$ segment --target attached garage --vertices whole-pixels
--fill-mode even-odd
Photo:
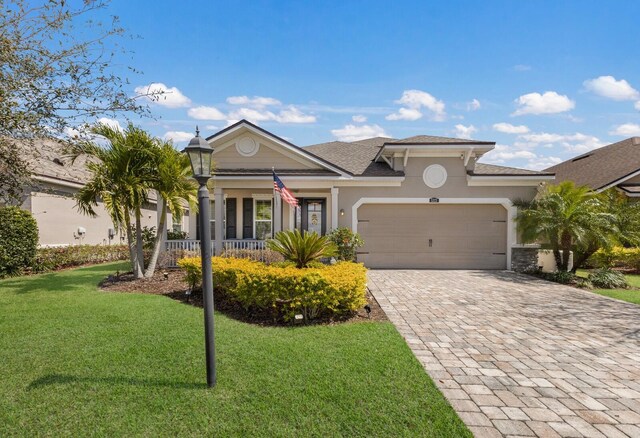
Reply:
[[[481,205],[473,204],[461,205],[439,204],[363,204],[357,210],[357,229],[366,244],[359,250],[358,259],[370,268],[456,269],[507,269],[507,210],[501,205]]]

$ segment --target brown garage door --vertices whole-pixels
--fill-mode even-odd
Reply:
[[[436,269],[506,269],[506,243],[507,229],[506,224],[507,212],[501,205],[445,205],[365,204],[358,208],[358,231],[366,244],[359,250],[358,259],[370,268],[413,268]]]

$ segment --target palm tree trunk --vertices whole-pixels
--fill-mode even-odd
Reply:
[[[568,232],[563,232],[561,236],[562,257],[561,264],[559,270],[566,272],[568,269],[569,260],[571,252],[572,242],[572,237]]]
[[[145,272],[144,276],[148,278],[152,277],[154,273],[161,248],[162,242],[162,237],[164,233],[165,226],[167,214],[167,209],[166,202],[163,201],[160,215],[160,219],[158,227],[155,238],[153,251],[148,265]]]
[[[125,212],[125,224],[127,240],[130,256],[131,267],[132,271],[135,275],[138,264],[137,258],[137,254],[135,248],[135,244],[133,236],[130,217],[129,212]]]
[[[135,213],[136,229],[136,252],[137,266],[134,272],[136,279],[143,277],[144,269],[144,255],[142,234],[141,217],[141,212],[139,208],[137,208]]]

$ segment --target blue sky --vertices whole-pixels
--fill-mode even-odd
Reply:
[[[349,140],[380,135],[400,138],[418,134],[453,136],[498,142],[496,150],[486,155],[484,162],[540,169],[570,157],[640,133],[640,66],[638,26],[640,2],[594,1],[380,1],[249,1],[113,1],[106,14],[119,16],[123,25],[141,38],[125,42],[134,53],[129,63],[144,72],[131,78],[131,91],[164,86],[172,92],[150,107],[157,120],[132,120],[158,136],[174,139],[179,148],[192,135],[196,123],[207,136],[243,116],[301,146],[338,139]]]

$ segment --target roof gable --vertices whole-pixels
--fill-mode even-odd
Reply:
[[[268,148],[270,143],[275,146],[272,149],[279,147],[284,151],[288,158],[296,160],[302,164],[307,163],[307,167],[318,167],[345,176],[349,176],[350,172],[333,163],[313,154],[274,134],[246,120],[242,120],[206,138],[207,141],[215,150],[214,154],[222,152],[232,144],[234,139],[244,133],[249,133],[253,138],[262,139]],[[260,145],[264,144],[260,141]]]

